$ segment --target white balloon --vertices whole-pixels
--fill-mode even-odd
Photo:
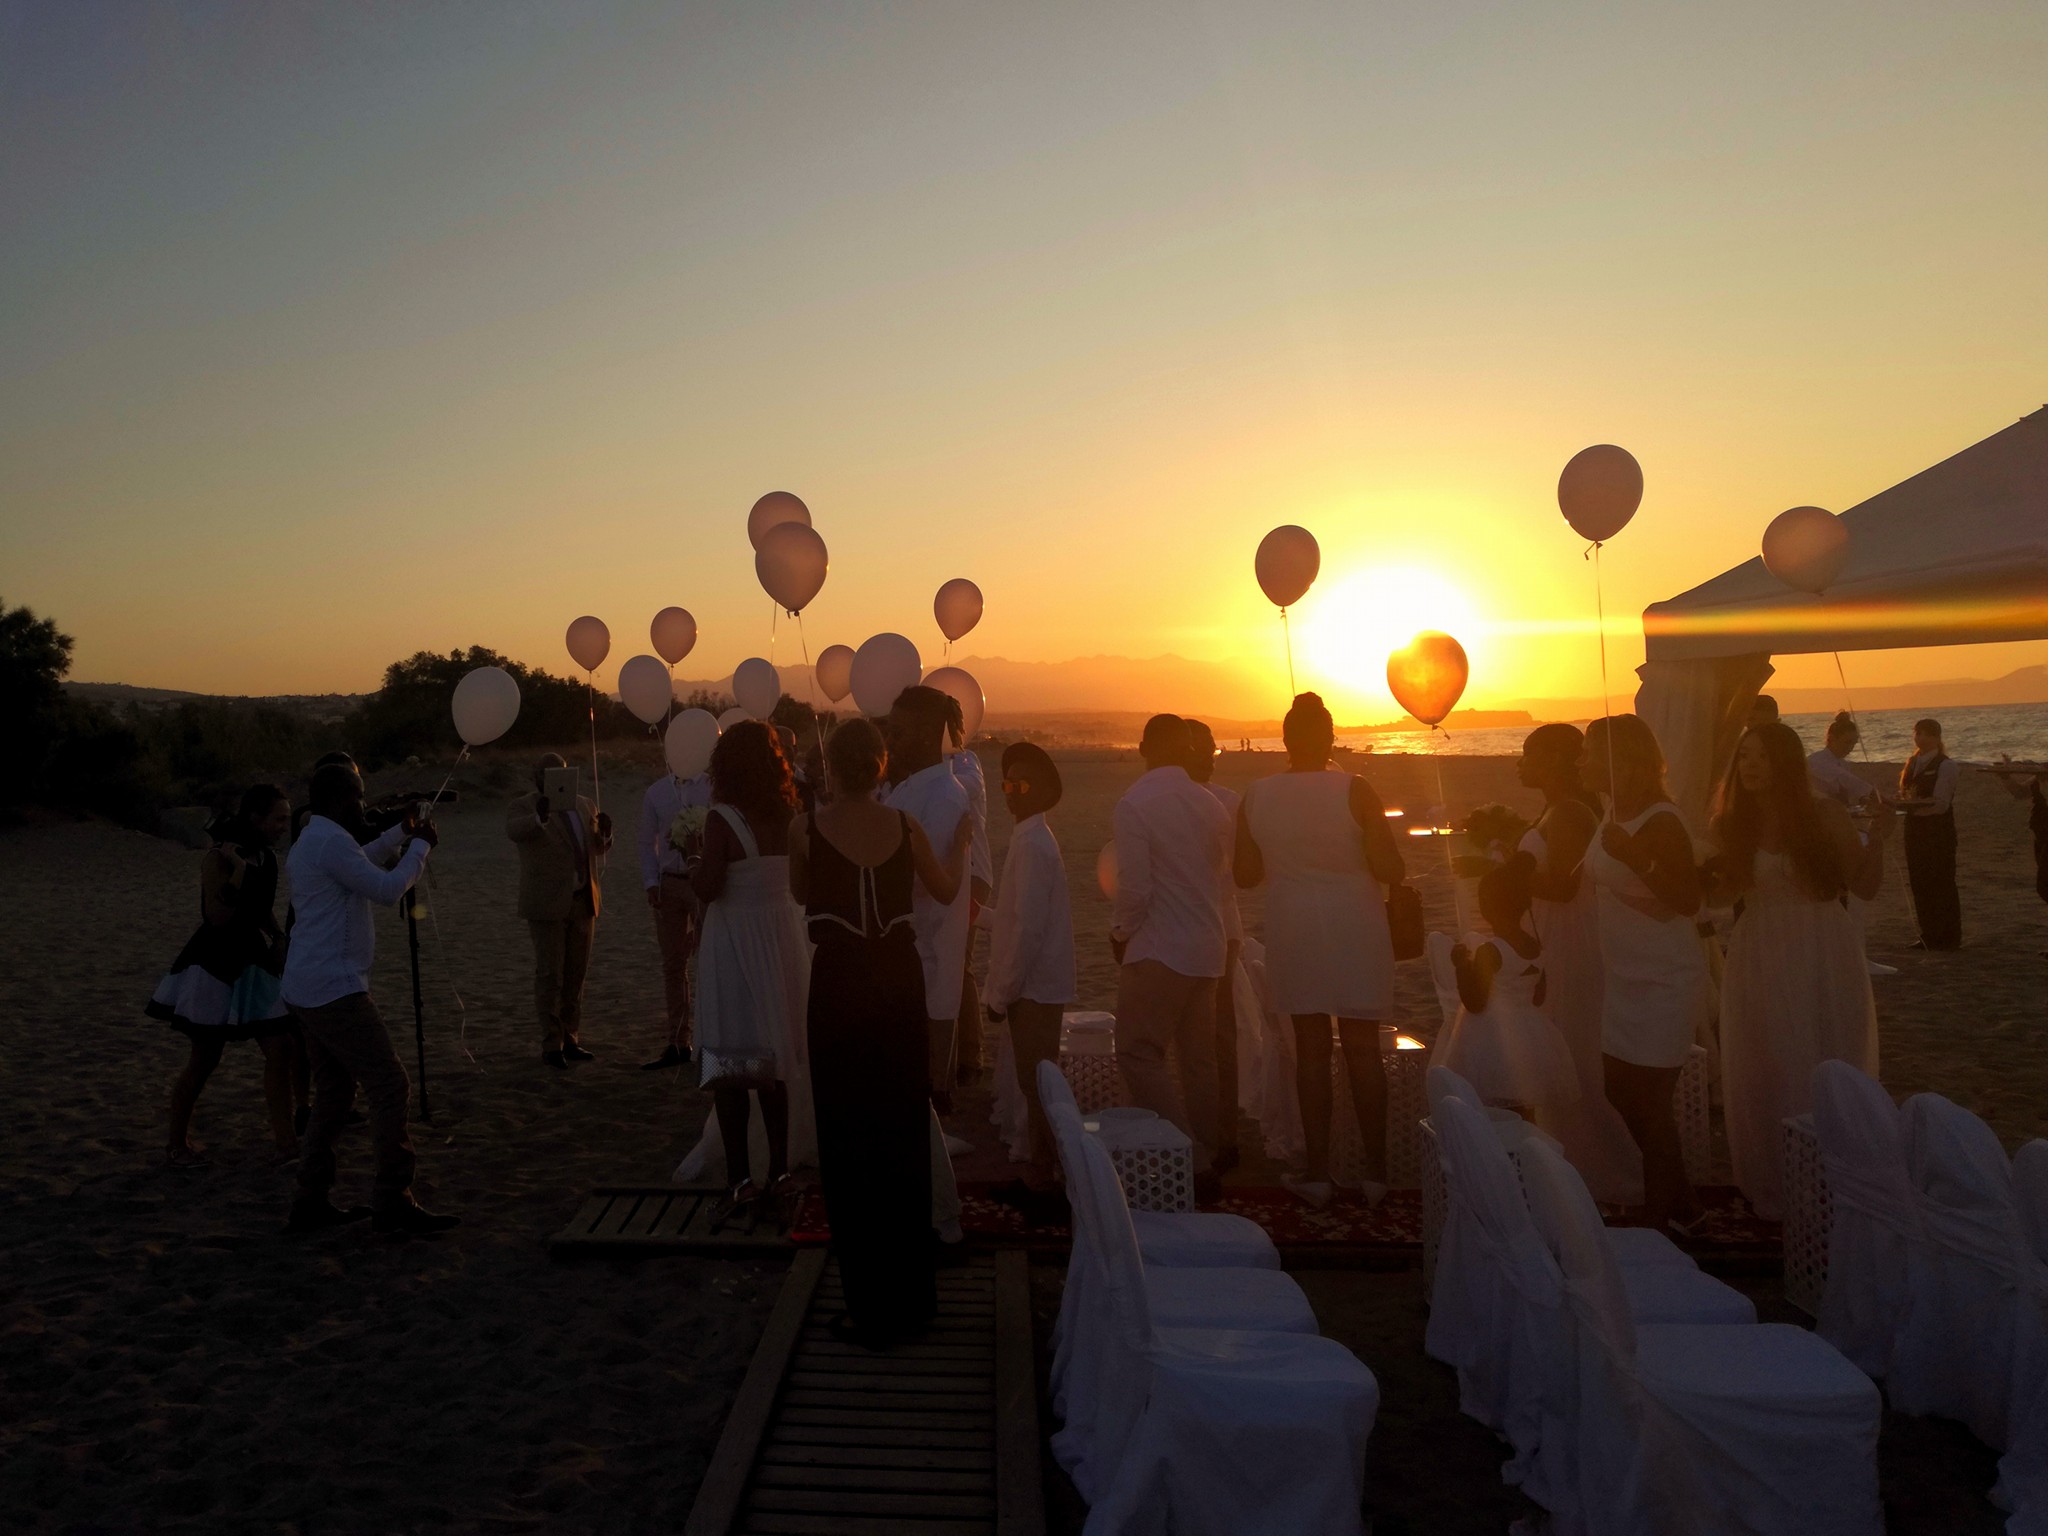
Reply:
[[[518,716],[521,701],[517,681],[503,667],[487,666],[474,669],[460,679],[453,692],[451,708],[456,731],[467,746],[481,746],[497,739],[508,731]]]
[[[1270,531],[1261,541],[1255,554],[1255,574],[1261,588],[1272,602],[1283,609],[1297,602],[1306,594],[1319,572],[1320,554],[1318,543],[1309,531],[1296,525],[1284,525]]]
[[[726,710],[718,716],[716,722],[721,732],[735,725],[756,718],[743,707],[736,705]]]
[[[1848,528],[1837,515],[1816,506],[1798,506],[1779,514],[1768,526],[1762,538],[1761,551],[1764,563],[1773,576],[1796,590],[1818,594],[1831,585],[1840,574],[1849,552]]]
[[[966,670],[953,666],[946,666],[935,670],[923,679],[925,684],[959,701],[962,710],[965,741],[972,741],[979,729],[985,710],[984,695],[977,681]]]
[[[697,623],[688,610],[677,606],[669,606],[657,613],[650,626],[650,637],[655,653],[670,666],[679,663],[693,648],[698,636]]]
[[[865,714],[875,717],[886,715],[903,689],[915,685],[921,676],[921,659],[914,644],[901,634],[887,632],[870,637],[856,652],[850,673],[851,688],[856,704]]]
[[[974,582],[965,578],[953,578],[939,588],[934,600],[934,613],[940,629],[948,641],[957,641],[973,629],[982,617],[984,609],[983,594]]]
[[[681,711],[670,724],[664,738],[665,757],[670,771],[681,779],[692,779],[707,769],[720,732],[719,721],[701,707]]]
[[[846,698],[852,687],[852,669],[856,652],[850,647],[840,643],[826,647],[818,656],[813,673],[819,687],[832,702],[839,702]]]
[[[618,687],[621,700],[636,717],[648,724],[658,723],[668,712],[672,699],[672,684],[666,665],[656,656],[636,655],[623,663],[618,673]]]
[[[765,591],[787,612],[800,613],[823,586],[828,570],[828,553],[822,537],[807,524],[787,522],[770,529],[757,543],[755,561],[757,578]]]
[[[764,535],[772,528],[793,522],[809,527],[812,516],[803,501],[790,492],[774,491],[760,497],[749,511],[747,530],[750,542],[758,551]]]
[[[765,720],[772,714],[783,693],[778,671],[771,663],[761,658],[751,658],[739,664],[732,681],[732,692],[738,706],[753,718]]]
[[[568,651],[579,668],[592,673],[602,664],[609,652],[610,638],[607,626],[596,617],[587,615],[578,618],[569,625],[565,638]]]

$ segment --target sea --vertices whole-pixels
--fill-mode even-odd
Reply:
[[[1942,723],[1945,746],[1952,757],[1965,762],[1991,763],[2004,754],[2021,761],[2048,762],[2048,703],[1967,706],[1944,709],[1858,711],[1863,751],[1870,761],[1902,762],[1912,754],[1912,726],[1918,719],[1933,717]],[[1489,756],[1518,756],[1529,725],[1449,731],[1339,731],[1338,744],[1378,754]],[[1822,746],[1831,712],[1783,715],[1811,751]],[[1253,739],[1255,749],[1280,752],[1283,744],[1275,737]]]

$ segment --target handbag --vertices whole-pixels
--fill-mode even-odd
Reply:
[[[1405,882],[1398,882],[1387,888],[1386,911],[1393,956],[1396,961],[1415,959],[1423,955],[1426,947],[1423,913],[1419,893]]]

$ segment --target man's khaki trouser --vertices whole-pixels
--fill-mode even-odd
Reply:
[[[1170,1120],[1191,1138],[1197,1172],[1208,1172],[1218,1143],[1218,1082],[1214,1017],[1217,978],[1186,976],[1153,959],[1124,964],[1120,972],[1115,1036],[1118,1063],[1135,1103]],[[1180,1079],[1177,1084],[1166,1060],[1169,1046],[1177,1053]]]
[[[553,1051],[579,1043],[582,999],[594,931],[594,916],[583,912],[566,919],[547,921],[528,920],[536,958],[536,1008],[546,1050]]]
[[[663,874],[659,887],[661,904],[652,910],[663,977],[666,1021],[669,1029],[669,1045],[687,1053],[692,1043],[691,1006],[688,969],[694,942],[698,904],[686,878],[679,875]]]

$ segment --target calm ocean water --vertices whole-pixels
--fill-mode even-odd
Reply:
[[[1948,752],[1961,761],[1991,762],[2004,752],[2017,759],[2048,761],[2048,703],[1925,710],[1859,710],[1864,750],[1871,761],[1902,762],[1913,752],[1911,730],[1915,720],[1931,716],[1941,721]],[[1446,732],[1340,732],[1340,743],[1362,749],[1369,745],[1376,754],[1392,753],[1503,756],[1518,755],[1528,728],[1519,726]],[[1821,746],[1832,712],[1783,716],[1812,750]],[[1278,738],[1255,740],[1254,745],[1263,750],[1281,750]]]

